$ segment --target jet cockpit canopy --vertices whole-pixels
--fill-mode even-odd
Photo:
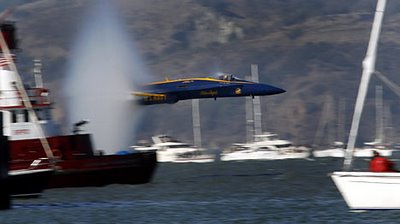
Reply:
[[[218,73],[217,75],[217,79],[227,81],[231,81],[240,80],[242,79],[238,78],[232,74],[222,73]]]

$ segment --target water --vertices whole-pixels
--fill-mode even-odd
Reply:
[[[400,211],[349,211],[340,194],[327,174],[342,167],[342,159],[330,159],[302,160],[230,162],[218,162],[206,164],[160,164],[152,182],[144,185],[113,185],[97,188],[75,188],[46,190],[40,199],[14,200],[12,210],[0,211],[0,223],[130,223],[339,223],[398,223],[400,216]],[[366,161],[360,161],[361,166],[366,166]]]

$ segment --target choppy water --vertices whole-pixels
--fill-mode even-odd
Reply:
[[[327,174],[342,167],[342,159],[327,159],[235,162],[218,162],[206,164],[160,164],[152,183],[132,186],[122,185],[114,185],[98,188],[54,189],[45,191],[42,197],[38,199],[20,200],[13,200],[13,210],[0,211],[0,223],[145,223],[339,223],[399,223],[400,217],[400,211],[366,211],[350,212],[338,191]],[[359,166],[366,166],[366,161],[360,161]]]

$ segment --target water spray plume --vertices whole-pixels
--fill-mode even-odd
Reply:
[[[149,75],[136,54],[131,40],[123,28],[115,10],[108,1],[93,1],[95,5],[90,12],[76,40],[72,50],[64,91],[67,104],[67,117],[71,130],[74,123],[87,119],[91,121],[85,127],[86,131],[92,133],[96,149],[105,150],[106,154],[125,149],[134,142],[135,138],[134,132],[136,120],[140,117],[140,108],[134,104],[130,96],[135,87],[149,80]]]

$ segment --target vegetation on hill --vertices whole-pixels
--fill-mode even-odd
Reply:
[[[339,100],[346,102],[345,119],[346,135],[350,125],[353,107],[361,74],[361,65],[367,46],[376,0],[340,0],[334,1],[312,0],[303,1],[295,0],[284,1],[276,0],[239,0],[235,1],[215,0],[162,1],[156,0],[136,1],[118,0],[119,9],[141,57],[156,79],[202,76],[208,76],[215,72],[233,73],[243,77],[250,74],[250,64],[259,64],[260,81],[284,88],[288,92],[275,96],[262,97],[263,130],[274,132],[299,144],[313,144],[318,127],[323,127],[324,138],[318,144],[330,144],[332,139],[338,140],[335,133]],[[22,1],[15,14],[24,55],[21,60],[28,60],[39,57],[44,61],[46,80],[51,81],[53,89],[60,88],[73,38],[77,32],[88,2],[77,0],[71,1],[67,4],[61,1],[42,0],[38,1]],[[203,144],[210,147],[224,147],[233,142],[244,142],[246,133],[244,99],[201,100],[201,117]],[[192,141],[191,105],[190,101],[169,105],[153,106],[146,108],[147,112],[139,127],[139,138],[149,139],[152,135],[166,133],[186,141]],[[396,61],[400,48],[400,41],[398,37],[400,14],[400,2],[388,1],[376,68],[395,82],[400,83],[397,73],[400,65]],[[359,142],[373,140],[375,127],[373,89],[379,82],[373,78],[361,127]],[[385,89],[385,104],[390,106],[391,114],[395,115],[400,110],[398,97]],[[391,115],[390,125],[393,137],[398,137],[396,127],[400,120]],[[322,113],[327,104],[332,104],[327,116]],[[324,121],[320,121],[321,117],[329,117]]]

